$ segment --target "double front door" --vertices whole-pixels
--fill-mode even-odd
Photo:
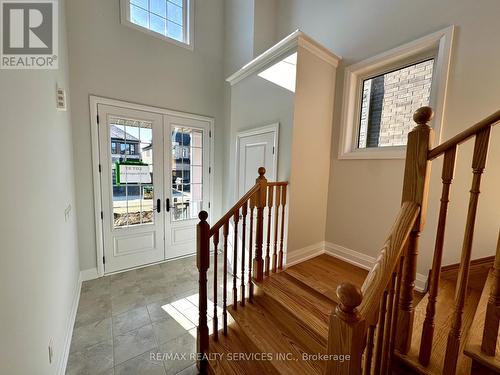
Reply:
[[[98,104],[99,147],[102,207],[102,232],[104,248],[104,271],[108,273],[179,257],[195,253],[196,222],[199,211],[208,210],[209,194],[209,134],[210,122],[195,116],[166,114]]]

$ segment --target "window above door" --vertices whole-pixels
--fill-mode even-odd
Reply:
[[[339,159],[396,159],[405,157],[407,136],[415,124],[412,118],[414,112],[421,106],[431,106],[436,114],[431,125],[435,132],[435,138],[438,142],[440,137],[451,51],[453,32],[452,26],[345,68],[345,74],[339,155]]]
[[[150,35],[189,49],[193,49],[193,4],[194,0],[120,0],[121,14],[121,23],[133,28],[144,32]]]

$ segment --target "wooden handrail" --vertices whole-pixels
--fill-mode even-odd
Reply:
[[[256,184],[240,199],[227,211],[225,215],[214,224],[210,229],[210,236],[213,236],[232,216],[233,218],[234,213],[238,211],[251,197],[259,191],[261,185]]]
[[[396,220],[375,264],[370,271],[363,284],[361,290],[363,298],[359,308],[360,313],[370,326],[377,324],[377,312],[380,301],[385,290],[399,261],[402,251],[414,224],[420,210],[420,208],[415,202],[404,202]]]
[[[479,133],[483,130],[500,122],[500,110],[499,110],[472,126],[460,133],[438,146],[430,150],[428,154],[428,160],[432,160],[438,157],[449,149],[465,141],[470,138]]]

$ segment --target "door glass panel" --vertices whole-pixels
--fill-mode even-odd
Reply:
[[[110,130],[111,160],[111,169],[113,208],[113,224],[115,228],[132,226],[153,223],[154,218],[153,209],[154,194],[153,189],[153,158],[152,123],[138,120],[111,117],[109,121]]]
[[[172,208],[173,212],[171,220],[175,221],[195,219],[198,215],[199,211],[203,209],[203,189],[202,185],[203,179],[203,131],[195,129],[183,127],[173,127],[171,140],[172,148]]]

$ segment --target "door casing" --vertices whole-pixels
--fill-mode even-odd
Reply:
[[[157,113],[162,115],[182,117],[197,120],[205,121],[209,123],[209,165],[211,172],[208,178],[209,192],[210,202],[213,202],[213,194],[214,154],[214,118],[207,116],[193,114],[157,107],[92,95],[90,95],[89,100],[90,111],[91,135],[92,168],[93,184],[94,206],[94,216],[96,239],[96,263],[97,270],[96,274],[92,271],[85,270],[86,275],[93,275],[99,277],[104,276],[104,252],[103,223],[101,218],[102,206],[101,182],[99,168],[101,163],[99,153],[99,135],[98,104],[125,108],[128,109]],[[211,215],[212,209],[209,212],[209,222],[211,219]],[[141,268],[145,266],[138,266],[137,268]]]

